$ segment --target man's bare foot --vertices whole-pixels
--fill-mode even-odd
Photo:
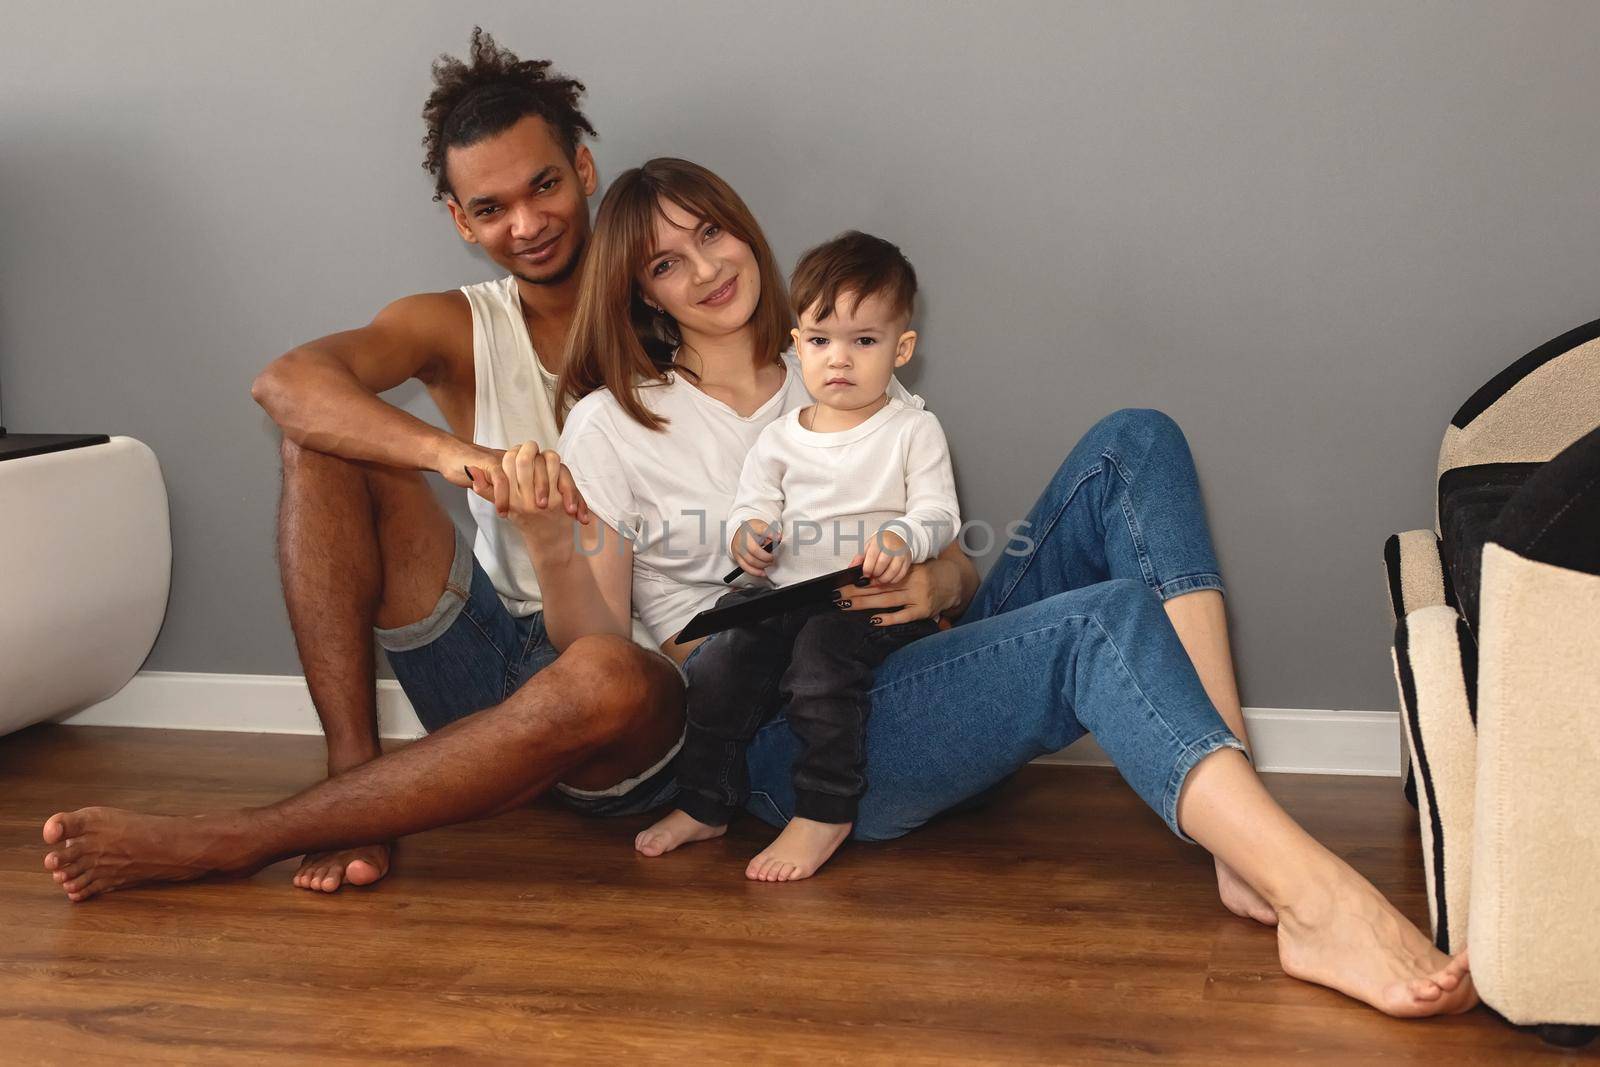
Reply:
[[[1479,1002],[1469,972],[1466,951],[1452,958],[1437,950],[1427,937],[1393,907],[1372,885],[1349,867],[1340,863],[1299,900],[1278,910],[1278,936],[1281,965],[1290,976],[1331,987],[1395,1017],[1413,1017],[1464,1012]]]
[[[1253,919],[1269,926],[1277,924],[1277,915],[1269,903],[1223,861],[1219,858],[1215,862],[1220,898],[1225,907],[1235,915]]]
[[[52,847],[43,862],[71,901],[81,901],[105,892],[146,882],[191,880],[212,873],[243,873],[261,866],[232,850],[232,835],[227,816],[178,817],[141,814],[108,807],[92,807],[52,815],[43,826],[43,841]]]
[[[296,887],[330,893],[338,890],[342,885],[365,886],[376,882],[387,874],[390,864],[391,846],[387,844],[375,844],[352,849],[306,855],[292,881]]]
[[[811,876],[828,860],[849,835],[852,823],[824,823],[798,817],[791,820],[771,845],[751,860],[746,871],[746,877],[752,880],[772,882],[800,880]]]
[[[635,841],[636,850],[646,856],[654,857],[662,855],[688,843],[713,839],[726,833],[727,825],[715,826],[703,823],[680,810],[675,810],[668,815],[637,835]]]

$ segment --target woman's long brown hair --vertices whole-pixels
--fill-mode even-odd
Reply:
[[[562,423],[571,404],[599,388],[607,388],[632,418],[651,429],[661,430],[668,421],[647,410],[638,393],[644,381],[665,381],[680,339],[676,322],[667,315],[654,312],[644,301],[636,281],[652,250],[655,221],[661,200],[669,201],[702,220],[712,222],[751,247],[760,273],[760,296],[752,318],[756,365],[780,362],[794,324],[783,279],[767,241],[748,207],[729,185],[707,169],[684,159],[656,158],[618,175],[603,198],[582,269],[579,295],[565,361],[557,389],[557,418]]]

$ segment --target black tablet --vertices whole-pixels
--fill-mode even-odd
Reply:
[[[834,601],[834,590],[847,586],[870,584],[864,577],[861,565],[857,565],[814,578],[769,590],[721,607],[709,608],[695,615],[674,640],[674,644],[683,644],[694,639],[778,615],[801,605]]]

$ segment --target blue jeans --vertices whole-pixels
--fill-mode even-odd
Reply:
[[[870,841],[898,837],[997,784],[1029,761],[1092,733],[1133,789],[1181,837],[1176,807],[1184,779],[1197,762],[1221,747],[1243,748],[1215,711],[1162,607],[1163,600],[1197,590],[1222,588],[1188,444],[1174,420],[1154,410],[1122,410],[1098,422],[1071,451],[1027,517],[1030,550],[1000,556],[957,626],[903,647],[876,670],[866,740],[866,789],[852,836]],[[792,771],[801,746],[781,716],[759,731],[747,751],[752,791],[748,811],[778,826],[794,815]]]

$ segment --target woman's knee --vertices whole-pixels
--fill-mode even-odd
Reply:
[[[1182,429],[1173,418],[1160,410],[1149,408],[1122,408],[1104,417],[1089,431],[1091,435],[1107,438],[1122,445],[1123,449],[1129,451],[1148,451],[1160,446],[1178,446],[1187,450],[1187,441]]]
[[[1120,623],[1160,609],[1160,599],[1154,590],[1144,581],[1132,578],[1116,578],[1097,583],[1063,595],[1074,599],[1072,610],[1095,619],[1103,624]]]

